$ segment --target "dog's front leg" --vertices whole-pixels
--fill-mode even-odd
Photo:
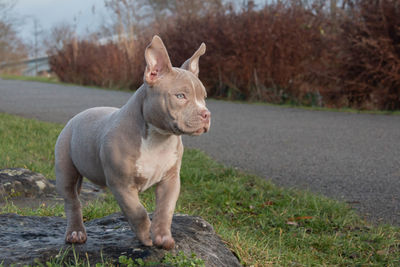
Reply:
[[[150,227],[151,223],[146,210],[140,202],[138,194],[138,190],[135,186],[129,185],[120,184],[116,185],[109,186],[121,209],[127,219],[129,224],[131,228],[136,234],[139,240],[146,246],[152,246],[152,241],[150,237]]]
[[[152,237],[154,244],[168,250],[173,248],[175,246],[175,242],[171,234],[171,227],[172,219],[177,199],[178,199],[180,189],[180,185],[179,168],[173,168],[161,182],[157,184],[156,189],[156,209],[153,217],[151,229]]]

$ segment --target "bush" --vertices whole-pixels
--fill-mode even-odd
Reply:
[[[334,74],[340,82],[340,89],[335,93],[346,99],[345,105],[357,108],[368,109],[382,109],[393,110],[400,109],[400,2],[395,0],[357,0],[351,8],[349,15],[344,18],[341,27],[341,32],[338,42],[338,65]]]
[[[279,5],[266,5],[262,10],[244,9],[236,12],[232,10],[213,13],[209,13],[201,17],[188,19],[179,17],[164,26],[160,31],[161,38],[166,41],[171,57],[177,66],[189,57],[202,41],[206,40],[207,46],[207,52],[200,62],[200,76],[206,85],[211,96],[228,98],[233,99],[258,100],[276,103],[286,102],[293,94],[292,82],[307,71],[307,65],[318,59],[321,52],[322,42],[321,28],[324,18],[316,16],[310,11],[296,5],[290,6]]]
[[[140,76],[136,70],[134,63],[129,57],[128,53],[116,44],[111,43],[103,44],[93,41],[83,40],[85,41],[79,41],[74,40],[66,45],[54,55],[50,57],[50,65],[61,81],[86,85],[92,85],[109,88],[134,88]]]
[[[332,13],[328,12],[322,1],[313,1],[312,6],[306,6],[295,0],[291,1],[280,1],[276,4],[267,4],[262,8],[255,9],[250,0],[239,10],[228,5],[195,14],[191,12],[179,13],[162,17],[130,40],[117,43],[100,44],[96,41],[72,41],[66,44],[53,55],[50,62],[53,69],[62,81],[98,86],[136,89],[142,83],[145,64],[143,53],[146,46],[154,34],[159,34],[165,43],[174,66],[180,66],[197,49],[201,42],[207,42],[207,53],[200,59],[200,78],[206,86],[209,96],[243,100],[262,101],[273,103],[290,103],[322,106],[349,107],[364,109],[400,109],[400,2],[393,0],[363,0],[345,1],[346,5]]]

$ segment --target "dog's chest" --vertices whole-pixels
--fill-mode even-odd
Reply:
[[[144,191],[151,186],[161,181],[163,177],[176,163],[178,159],[178,142],[180,142],[180,137],[175,136],[171,136],[168,138],[160,138],[160,136],[148,136],[148,138],[141,140],[140,152],[140,156],[136,162],[136,168],[138,176],[142,178],[144,181],[140,187],[140,191]]]

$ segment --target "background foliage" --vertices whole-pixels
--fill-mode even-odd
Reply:
[[[27,49],[20,38],[17,35],[17,27],[18,21],[12,11],[14,6],[15,2],[14,0],[0,0],[0,62],[14,62],[24,58],[27,56]],[[5,68],[0,63],[0,73],[5,72],[13,74],[20,74],[19,69],[12,66]]]
[[[99,33],[83,40],[75,37],[65,40],[61,48],[51,49],[51,65],[62,81],[98,86],[137,89],[143,82],[144,50],[154,34],[159,34],[165,42],[174,66],[180,66],[203,41],[207,44],[207,53],[202,57],[200,77],[207,87],[210,96],[240,100],[263,101],[273,103],[286,103],[333,107],[349,107],[361,109],[376,109],[395,110],[400,108],[400,1],[389,0],[307,1],[292,0],[282,1],[268,1],[262,6],[248,0],[237,6],[234,1],[209,0],[205,1],[107,0],[107,4],[114,19],[112,25],[105,25]],[[100,36],[114,36],[105,39]]]

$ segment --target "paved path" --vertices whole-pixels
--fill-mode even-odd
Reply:
[[[309,189],[327,196],[351,202],[353,206],[370,219],[400,225],[400,116],[354,114],[338,112],[316,111],[261,105],[251,105],[209,100],[208,106],[212,113],[211,132],[200,137],[184,137],[185,146],[199,148],[222,163],[252,172],[283,186]],[[131,93],[100,90],[73,86],[66,86],[29,82],[0,80],[0,111],[48,121],[64,123],[75,114],[87,108],[95,106],[121,106],[130,98]]]

